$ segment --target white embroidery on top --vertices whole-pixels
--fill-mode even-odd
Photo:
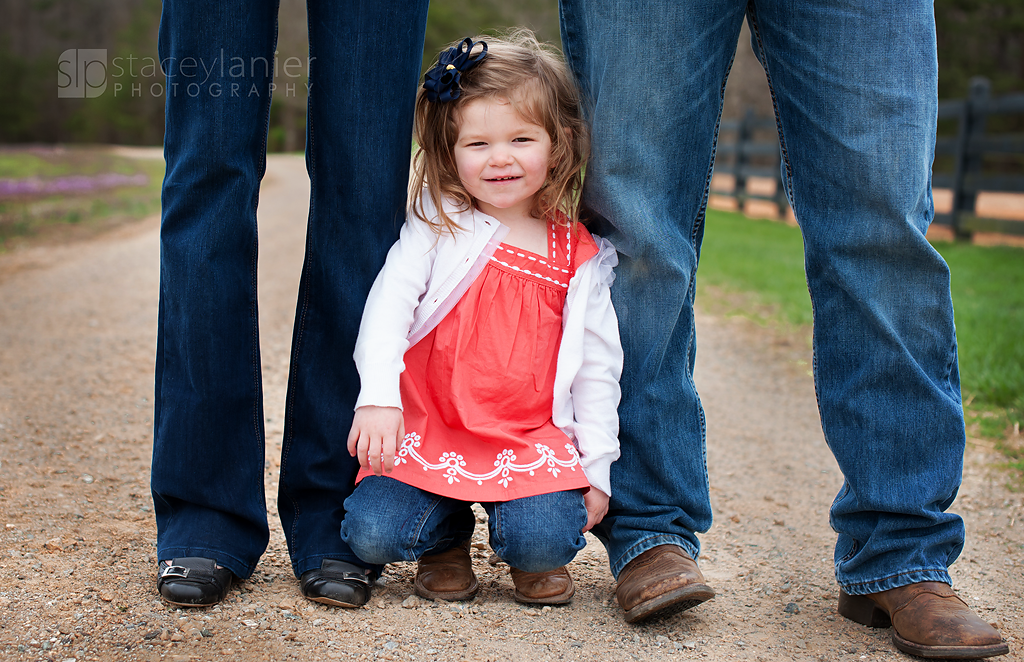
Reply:
[[[481,486],[484,481],[495,480],[506,488],[513,480],[512,473],[527,473],[532,476],[539,469],[543,467],[556,478],[564,468],[573,471],[580,465],[578,452],[572,443],[567,441],[564,447],[569,457],[567,460],[559,459],[549,446],[539,443],[533,445],[539,456],[533,461],[517,465],[515,451],[506,448],[496,456],[492,470],[482,473],[471,472],[466,469],[466,462],[462,455],[452,452],[444,452],[435,464],[428,461],[419,453],[422,438],[417,432],[409,432],[405,436],[395,459],[396,466],[408,463],[412,460],[421,465],[424,471],[442,471],[449,485],[461,481],[460,477],[474,481]]]
[[[503,266],[512,270],[550,282],[563,288],[567,288],[568,284],[552,278],[543,274],[524,269],[521,268],[503,261],[492,255],[489,259]]]
[[[498,249],[512,255],[516,255],[520,257],[524,257],[534,262],[541,264],[554,271],[567,274],[570,273],[568,269],[559,267],[548,263],[547,261],[538,257],[517,252],[502,245]]]

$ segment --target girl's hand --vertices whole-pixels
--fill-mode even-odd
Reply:
[[[584,501],[588,516],[587,525],[583,528],[583,532],[587,532],[603,519],[608,512],[609,496],[597,488],[591,487],[584,495]]]
[[[356,409],[347,444],[349,453],[354,457],[358,457],[360,465],[364,468],[371,468],[375,475],[381,475],[383,471],[389,473],[393,470],[396,450],[404,436],[404,418],[401,409],[394,407],[363,406]]]

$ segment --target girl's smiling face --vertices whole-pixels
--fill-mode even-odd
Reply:
[[[551,140],[545,128],[525,120],[506,99],[481,98],[470,102],[459,110],[459,133],[453,151],[460,180],[481,211],[497,219],[530,217],[536,194],[543,186],[550,170]]]

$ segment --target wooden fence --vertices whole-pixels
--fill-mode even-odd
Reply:
[[[994,98],[990,96],[991,85],[987,79],[978,77],[971,80],[968,99],[942,101],[939,105],[939,121],[957,119],[958,128],[956,137],[940,137],[936,144],[936,160],[941,163],[943,156],[953,156],[952,172],[933,172],[933,187],[951,189],[953,193],[952,211],[935,215],[935,224],[951,226],[957,236],[967,238],[974,232],[995,232],[1007,234],[1024,235],[1024,223],[1012,220],[979,217],[975,212],[978,193],[982,191],[1017,193],[1024,193],[1024,176],[1021,172],[1021,164],[1017,164],[1017,174],[991,174],[983,172],[983,162],[986,155],[1014,155],[1024,160],[1024,135],[1007,134],[997,135],[986,135],[986,124],[990,117],[1010,115],[1024,115],[1024,93]]]
[[[712,192],[716,195],[723,195],[735,198],[741,210],[747,200],[762,200],[777,203],[780,216],[784,215],[789,204],[782,183],[780,166],[781,156],[775,119],[771,117],[757,117],[752,109],[748,109],[741,120],[722,120],[714,170],[715,175],[731,175],[736,182],[732,192],[717,189]],[[753,177],[773,180],[775,184],[774,193],[770,195],[755,193],[748,188],[748,180]]]
[[[957,120],[956,135],[936,139],[936,164],[933,170],[933,188],[952,190],[952,209],[948,212],[936,213],[934,224],[950,227],[959,238],[969,238],[973,232],[992,232],[1024,236],[1024,221],[982,217],[976,214],[976,203],[979,192],[1024,193],[1024,134],[987,134],[986,129],[989,118],[1000,116],[1024,116],[1024,93],[994,98],[990,96],[990,82],[982,77],[971,80],[969,97],[965,99],[940,101],[939,106],[939,122]],[[715,173],[734,176],[736,184],[732,192],[714,190],[714,194],[734,197],[741,209],[747,200],[767,200],[778,204],[780,216],[784,214],[788,204],[781,181],[779,148],[774,118],[757,117],[750,110],[742,119],[722,122]],[[775,181],[775,192],[771,195],[759,195],[748,191],[747,181],[752,177],[766,178]],[[1011,174],[987,172],[983,166],[986,156],[1014,160],[1005,169]]]

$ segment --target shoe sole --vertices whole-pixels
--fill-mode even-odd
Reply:
[[[1005,642],[984,646],[932,646],[915,643],[904,638],[893,628],[891,639],[896,648],[905,653],[923,658],[934,659],[975,659],[1009,654],[1009,647]],[[839,614],[852,621],[865,626],[875,628],[891,628],[891,619],[887,613],[867,597],[847,594],[844,590],[840,590],[838,609]]]
[[[347,603],[329,598],[325,597],[307,597],[308,600],[322,604],[337,607],[356,609],[364,605],[361,605]]]
[[[567,590],[559,594],[541,598],[530,598],[523,594],[517,590],[514,591],[514,598],[517,602],[525,604],[554,605],[561,605],[568,604],[572,599],[575,593],[574,585],[571,585]]]
[[[187,602],[176,600],[164,594],[160,587],[158,587],[158,593],[163,601],[174,606],[190,608],[203,608],[215,606],[224,600],[230,590],[230,584],[227,591],[226,589],[224,595],[209,602]]]
[[[1008,654],[1010,649],[1005,642],[986,646],[926,646],[902,638],[893,628],[892,637],[893,644],[902,652],[923,658],[934,659],[966,660],[991,657]]]
[[[625,611],[625,620],[629,623],[635,623],[655,617],[665,617],[677,614],[697,606],[713,598],[716,594],[709,586],[701,584],[690,584],[668,592],[635,606],[631,609]]]
[[[192,603],[180,602],[169,599],[161,594],[162,601],[175,606],[189,608],[206,608],[214,606],[220,603],[223,599],[208,603]]]
[[[176,600],[164,594],[162,587],[158,585],[158,592],[162,600],[167,603],[178,607],[193,608],[206,608],[218,605],[225,599],[230,591],[231,585],[230,583],[222,596],[209,602],[187,602]]]
[[[432,600],[459,601],[463,601],[471,599],[476,595],[479,589],[479,582],[475,577],[472,585],[468,588],[462,591],[440,592],[432,591],[424,587],[417,576],[414,582],[414,590],[416,594],[422,598]]]

